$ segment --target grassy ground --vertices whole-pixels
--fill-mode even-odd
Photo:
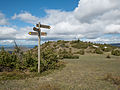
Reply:
[[[61,70],[57,70],[53,72],[53,73],[46,76],[30,78],[22,80],[14,80],[0,81],[0,90],[118,90],[118,88],[119,86],[107,81],[103,80],[106,74],[119,75],[120,77],[120,57],[113,56],[109,59],[106,58],[107,55],[99,55],[91,54],[81,55],[80,58],[81,59],[72,60],[74,59],[68,60],[69,59],[63,60],[66,62],[66,66],[65,68]]]

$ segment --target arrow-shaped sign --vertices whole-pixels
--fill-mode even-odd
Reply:
[[[32,35],[38,35],[38,32],[30,32],[27,34]]]
[[[41,29],[42,28],[45,28],[50,29],[51,27],[47,25],[44,25],[40,24]]]
[[[38,32],[30,32],[27,34],[32,35],[38,35]],[[43,36],[46,36],[48,34],[45,32],[41,32],[42,37]]]
[[[47,36],[47,33],[45,32],[41,32],[42,37],[43,36]]]
[[[40,28],[45,28],[50,29],[51,27],[47,25],[44,25],[40,24]],[[39,27],[39,24],[36,24],[36,27]]]

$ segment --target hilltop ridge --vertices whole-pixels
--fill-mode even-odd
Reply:
[[[107,44],[101,44],[89,42],[85,42],[81,41],[78,39],[79,40],[69,41],[60,40],[56,41],[51,41],[45,42],[45,43],[41,45],[41,51],[43,51],[47,49],[51,49],[57,54],[58,58],[62,59],[63,58],[78,58],[79,56],[80,55],[78,54],[83,55],[86,53],[90,53],[103,54],[107,52],[111,52],[112,50],[119,49],[119,47],[117,47]],[[32,52],[37,52],[37,46],[32,49],[34,51]]]

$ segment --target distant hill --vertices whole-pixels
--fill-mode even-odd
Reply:
[[[18,45],[18,46],[21,50],[21,51],[25,52],[35,47],[37,45]],[[14,49],[14,45],[0,45],[0,51],[3,46],[4,48],[4,49],[10,53],[12,53]]]
[[[112,43],[114,44],[110,44],[110,45],[118,47],[120,47],[120,43]]]
[[[10,50],[14,49],[14,45],[0,45],[0,50],[3,46],[5,50]],[[32,48],[33,48],[37,45],[18,45],[18,47],[31,49]]]

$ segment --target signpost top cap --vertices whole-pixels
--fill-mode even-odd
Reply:
[[[36,24],[36,27],[39,27],[39,24]]]

